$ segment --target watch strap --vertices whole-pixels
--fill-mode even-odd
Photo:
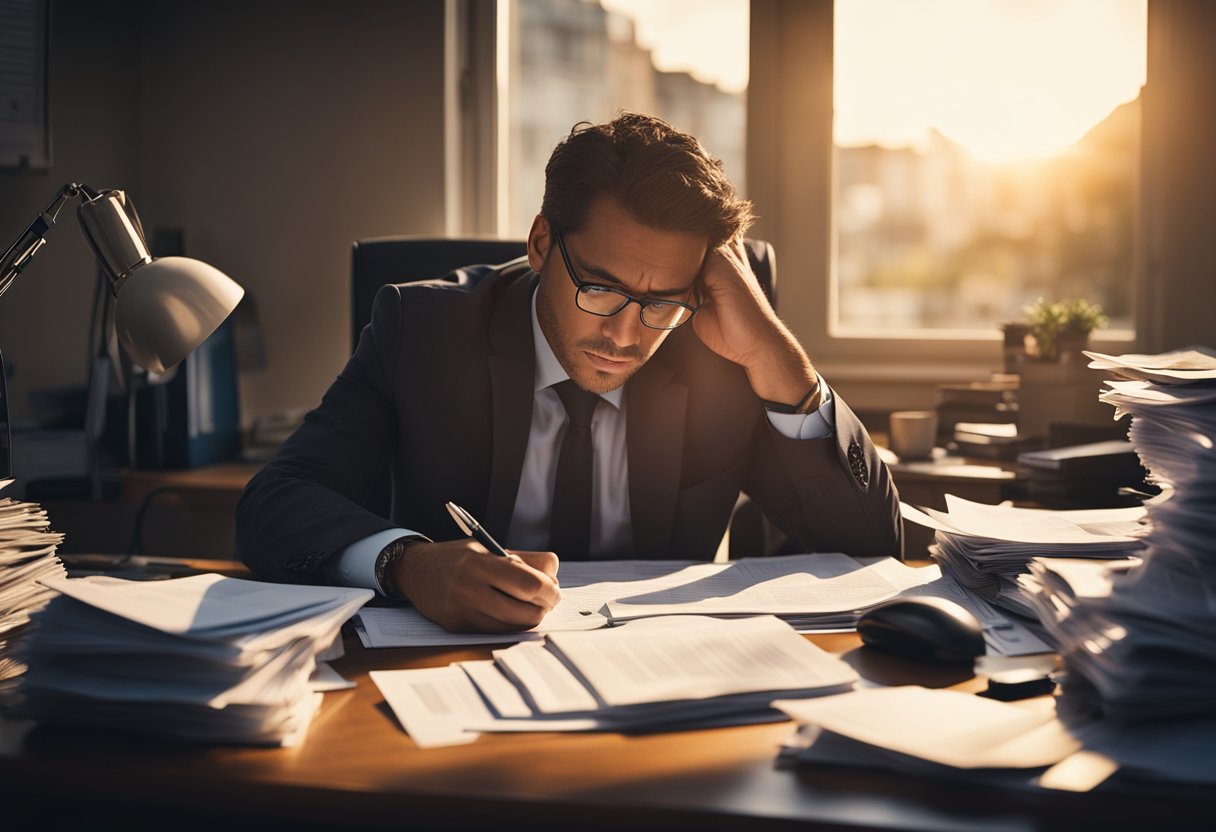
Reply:
[[[377,557],[375,565],[375,579],[381,593],[386,597],[397,600],[406,600],[397,587],[394,574],[394,567],[403,557],[409,546],[421,542],[430,542],[428,538],[420,535],[412,535],[399,537],[384,547]]]

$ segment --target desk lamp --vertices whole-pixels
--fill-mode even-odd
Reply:
[[[98,191],[86,185],[71,183],[64,186],[45,209],[18,238],[0,260],[0,296],[7,290],[42,245],[65,201],[79,198],[77,215],[86,238],[108,278],[115,305],[116,336],[134,363],[153,373],[162,374],[184,359],[216,330],[241,300],[244,290],[222,272],[201,261],[183,257],[152,258],[138,216],[125,191],[113,189]],[[4,395],[3,363],[0,359],[0,432],[6,432],[8,417]],[[0,479],[9,475],[10,459],[0,455]],[[0,437],[0,450],[7,450],[7,437]]]

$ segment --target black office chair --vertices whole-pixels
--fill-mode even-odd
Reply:
[[[450,277],[455,270],[469,265],[502,263],[526,255],[526,241],[473,238],[434,238],[400,236],[367,239],[355,242],[352,252],[352,349],[356,344],[365,325],[370,322],[372,307],[376,293],[382,285]],[[745,243],[753,270],[771,303],[777,306],[775,251],[767,241],[747,239]]]
[[[367,239],[355,242],[352,253],[352,348],[356,345],[364,328],[370,321],[375,295],[383,285],[442,278],[457,279],[453,272],[465,266],[502,263],[526,255],[526,241],[473,238],[437,238],[398,236]],[[732,517],[730,552],[732,558],[771,552],[780,541],[774,541],[774,530],[753,502],[742,496]],[[772,305],[777,306],[777,293],[775,251],[769,242],[746,238],[745,244],[753,271]],[[387,518],[390,512],[391,494],[387,467],[368,496],[367,507]]]

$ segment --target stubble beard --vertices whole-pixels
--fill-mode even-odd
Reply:
[[[553,350],[563,367],[579,387],[594,394],[602,394],[610,392],[624,385],[645,363],[645,357],[639,347],[621,349],[604,339],[592,339],[575,343],[563,342]],[[584,355],[585,351],[615,360],[634,361],[627,371],[615,373],[587,366]]]

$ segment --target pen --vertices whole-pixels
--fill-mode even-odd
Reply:
[[[504,549],[481,525],[467,510],[451,502],[446,502],[445,506],[456,523],[465,534],[477,540],[492,554],[518,561],[522,560]]]

